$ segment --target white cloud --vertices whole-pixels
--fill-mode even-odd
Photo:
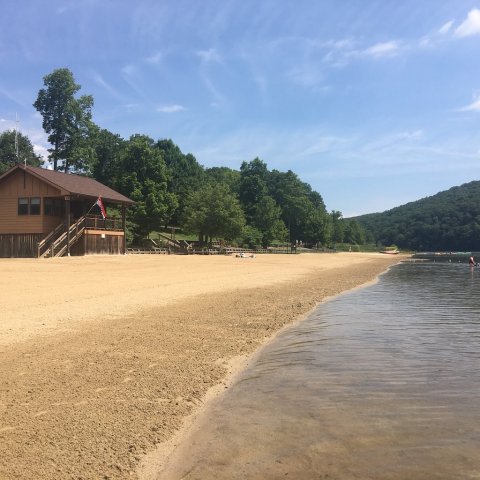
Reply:
[[[205,50],[200,50],[196,52],[196,55],[205,63],[221,63],[222,59],[216,49],[212,48],[211,49]]]
[[[148,63],[155,65],[159,64],[163,59],[164,57],[164,53],[159,51],[145,58],[145,61]]]
[[[45,146],[33,143],[33,147],[34,151],[37,155],[39,155],[46,161],[48,157],[49,153],[47,148]]]
[[[137,69],[134,65],[130,64],[128,64],[123,67],[122,68],[121,70],[124,75],[131,76],[136,74],[137,73]]]
[[[456,28],[455,33],[455,37],[465,37],[475,35],[480,35],[480,10],[476,9],[472,9],[468,14],[466,19]]]
[[[186,110],[185,106],[174,104],[172,105],[166,105],[157,107],[157,111],[163,113],[174,113]]]
[[[447,22],[438,30],[438,34],[444,35],[448,33],[453,25],[454,21],[452,20],[451,20]]]
[[[459,109],[459,111],[479,111],[480,113],[480,95],[476,95],[473,101],[473,102],[466,106]]]
[[[370,47],[363,51],[364,54],[375,58],[388,57],[394,56],[398,52],[399,46],[397,41],[393,41],[378,43]]]

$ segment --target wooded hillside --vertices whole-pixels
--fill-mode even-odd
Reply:
[[[384,212],[354,217],[365,229],[372,233],[377,242],[386,245],[394,244],[401,248],[406,248],[419,251],[480,251],[480,181],[473,181],[466,184],[454,187],[430,197],[406,204]]]

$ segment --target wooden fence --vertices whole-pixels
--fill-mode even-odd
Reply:
[[[42,239],[43,235],[41,234],[0,234],[0,258],[31,258],[37,256],[37,248],[38,242]]]

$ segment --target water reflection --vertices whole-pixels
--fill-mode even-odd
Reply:
[[[255,363],[198,425],[198,429],[178,452],[161,478],[209,479],[213,478],[236,479],[318,478],[341,479],[480,479],[480,270],[471,271],[466,265],[407,263],[394,267],[373,286],[343,295],[323,305],[307,320],[285,332],[261,354]]]

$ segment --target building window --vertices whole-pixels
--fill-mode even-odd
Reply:
[[[40,209],[41,201],[40,197],[33,197],[31,198],[30,199],[30,215],[40,215]]]
[[[29,213],[29,199],[27,198],[18,198],[18,215],[28,215]]]
[[[41,207],[41,197],[33,197],[29,198],[27,197],[18,198],[18,215],[40,215]]]
[[[55,216],[59,217],[63,215],[64,213],[63,203],[61,199],[57,198],[50,198],[46,197],[45,199],[44,197],[44,214],[48,216]]]

